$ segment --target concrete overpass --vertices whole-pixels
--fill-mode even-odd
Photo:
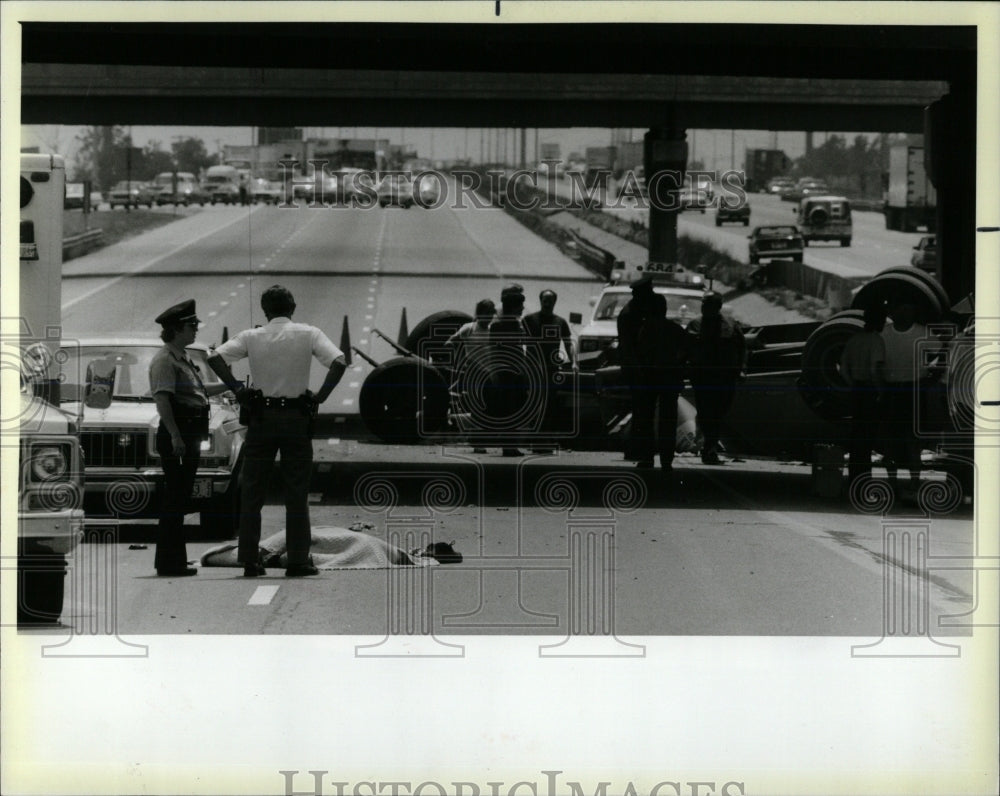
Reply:
[[[946,289],[956,297],[974,288],[974,237],[976,28],[971,26],[859,26],[648,24],[569,24],[565,25],[336,23],[178,24],[25,22],[22,27],[22,122],[80,124],[203,124],[289,126],[314,125],[567,127],[571,126],[646,127],[671,145],[670,161],[685,165],[685,128],[925,132],[925,108],[936,102],[931,127],[940,205],[938,226]],[[672,217],[652,218],[657,260],[671,246]]]

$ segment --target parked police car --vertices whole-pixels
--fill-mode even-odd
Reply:
[[[577,342],[579,370],[591,372],[599,368],[618,364],[617,351],[617,318],[632,296],[630,284],[647,272],[655,277],[654,291],[665,296],[667,303],[667,317],[683,326],[701,314],[701,304],[705,288],[704,277],[677,264],[648,263],[629,273],[617,270],[612,273],[612,283],[605,287],[595,302],[593,313],[589,321],[579,332]]]

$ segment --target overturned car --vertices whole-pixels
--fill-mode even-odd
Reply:
[[[863,328],[862,314],[866,306],[904,301],[917,307],[918,319],[932,330],[928,346],[947,346],[947,364],[938,381],[922,393],[919,430],[925,449],[939,451],[971,494],[972,411],[971,362],[974,346],[971,302],[967,299],[953,307],[942,287],[929,274],[907,265],[886,269],[856,291],[851,307],[823,321],[754,327],[744,325],[748,353],[745,379],[737,386],[737,397],[723,425],[722,441],[728,451],[746,455],[812,462],[816,444],[842,444],[850,426],[851,394],[838,368],[845,341]],[[462,382],[445,341],[471,316],[458,311],[443,311],[424,318],[402,342],[389,341],[400,355],[375,366],[362,386],[359,410],[369,431],[384,442],[400,443],[476,441],[485,445],[530,443],[543,435],[537,376],[526,372],[528,408],[504,427],[490,407],[485,385],[482,393],[460,401]],[[615,333],[610,332],[577,372],[565,366],[560,373],[557,398],[559,424],[543,432],[546,439],[572,449],[625,450],[631,405],[616,359]],[[678,451],[697,444],[697,436],[691,433],[694,400],[682,392],[679,416]]]

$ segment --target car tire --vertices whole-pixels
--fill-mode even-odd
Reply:
[[[409,334],[405,343],[405,347],[415,354],[437,365],[444,359],[445,341],[464,324],[473,320],[472,316],[460,311],[446,310],[429,315],[418,323]],[[435,343],[424,342],[429,340]]]
[[[917,309],[917,320],[925,324],[939,322],[950,307],[947,295],[941,286],[928,275],[916,269],[911,269],[905,266],[899,266],[880,273],[867,282],[857,291],[852,301],[852,309],[862,310],[871,304],[886,305],[902,301],[913,304]]]
[[[841,240],[840,238],[840,243],[841,247],[850,247],[851,245],[852,239],[850,238],[842,238]]]
[[[722,225],[722,221],[717,217],[715,220],[715,226],[717,227],[721,227]]]
[[[806,238],[803,238],[803,245],[804,247],[808,247],[809,245],[810,239]]]
[[[18,539],[17,577],[17,594],[16,619],[18,627],[34,627],[59,625],[64,598],[67,563],[64,555],[56,554],[36,543]]]
[[[391,444],[410,444],[425,441],[427,436],[443,429],[446,423],[450,397],[448,384],[441,371],[425,360],[415,357],[398,357],[381,364],[370,373],[361,387],[359,398],[359,411],[369,431],[384,442]]]
[[[742,224],[746,227],[750,226],[749,225],[749,219],[745,219]]]
[[[814,413],[827,420],[837,422],[849,419],[852,409],[851,395],[839,370],[840,358],[847,340],[864,328],[863,310],[853,308],[835,314],[813,331],[807,339],[803,348],[798,386],[801,397]]]
[[[751,255],[749,258],[749,262],[751,265],[755,265],[759,264],[760,260],[759,256]]]

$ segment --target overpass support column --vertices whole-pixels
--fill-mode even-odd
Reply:
[[[679,210],[677,195],[670,192],[682,185],[687,161],[688,150],[685,131],[676,126],[649,129],[644,136],[644,166],[650,202],[649,217],[648,256],[650,261],[672,263],[677,261],[677,217]]]
[[[930,178],[937,190],[937,231],[940,280],[952,303],[956,303],[975,290],[976,149],[976,110],[974,89],[952,88],[951,92],[929,106],[925,115],[925,160]]]

